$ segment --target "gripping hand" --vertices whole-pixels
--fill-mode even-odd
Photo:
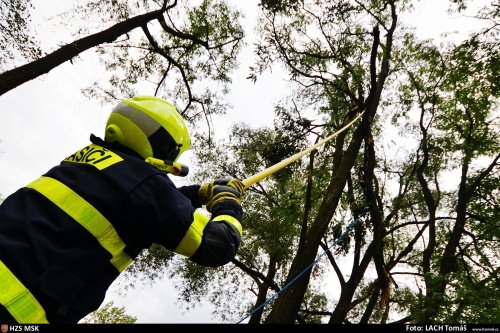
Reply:
[[[234,189],[240,193],[240,198],[244,192],[244,187],[243,183],[239,179],[235,178],[222,178],[220,179],[216,179],[210,182],[202,184],[198,192],[198,197],[200,204],[205,205],[211,200],[214,194],[213,189],[214,191],[214,186],[221,185],[230,187]]]
[[[227,185],[214,185],[212,192],[212,197],[206,205],[206,209],[211,212],[214,207],[218,204],[227,201],[233,201],[237,203],[237,204],[241,204],[241,198],[242,194],[236,189]]]

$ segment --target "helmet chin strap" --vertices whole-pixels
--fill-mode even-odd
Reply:
[[[160,170],[174,175],[183,177],[187,175],[189,172],[189,168],[185,165],[181,164],[181,163],[158,159],[153,157],[149,157],[145,159],[145,162],[155,167]]]

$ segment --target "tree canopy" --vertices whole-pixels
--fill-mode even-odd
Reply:
[[[489,186],[498,185],[497,57],[497,26],[489,26],[459,44],[449,43],[437,46],[433,41],[422,41],[398,22],[399,15],[411,9],[411,1],[315,1],[276,7],[263,2],[260,26],[261,42],[256,47],[256,63],[251,69],[250,79],[258,80],[260,74],[278,63],[285,67],[298,88],[275,107],[276,121],[272,128],[253,129],[243,125],[236,126],[228,140],[217,149],[200,153],[199,160],[210,161],[213,169],[244,178],[291,155],[339,128],[357,113],[365,111],[364,119],[351,131],[307,158],[251,188],[245,201],[245,240],[234,263],[241,271],[237,280],[232,266],[221,272],[204,272],[206,280],[224,277],[226,291],[214,290],[210,296],[223,308],[219,313],[223,318],[235,320],[263,303],[266,298],[304,271],[320,251],[327,251],[329,261],[317,264],[265,309],[252,315],[248,322],[350,323],[387,322],[495,322],[499,317],[499,304],[494,297],[484,298],[471,290],[486,290],[491,295],[498,293],[498,254],[495,245],[498,240],[498,217],[492,212],[498,210],[497,191]],[[361,216],[365,218],[333,252],[327,248],[354,218]],[[206,285],[180,285],[185,295],[203,295],[208,291]],[[231,303],[231,294],[249,284],[248,303],[243,305],[240,298]],[[179,274],[190,280],[201,273],[189,264]],[[213,166],[226,151],[231,151],[235,159]],[[492,196],[479,195],[476,187],[488,186]]]
[[[16,59],[20,57],[26,60],[33,60],[41,57],[41,51],[34,36],[30,25],[31,19],[31,11],[32,7],[31,1],[15,0],[3,1],[0,7],[0,71],[7,67],[11,66],[16,63]]]
[[[204,299],[216,305],[214,316],[224,322],[235,322],[252,312],[249,323],[498,323],[500,318],[499,241],[500,234],[499,81],[498,5],[490,3],[476,13],[477,29],[460,41],[444,38],[440,41],[420,39],[403,18],[419,6],[419,1],[403,0],[283,0],[262,0],[259,6],[258,37],[248,78],[257,84],[263,75],[281,65],[292,88],[274,107],[275,121],[270,127],[255,128],[244,123],[234,124],[229,135],[212,139],[210,135],[199,135],[203,143],[196,150],[196,179],[200,181],[228,175],[244,179],[296,153],[331,134],[363,112],[362,119],[335,139],[297,162],[248,188],[244,200],[244,235],[237,257],[229,264],[218,269],[199,267],[156,244],[140,255],[122,282],[152,281],[165,276],[176,279],[181,301],[188,309]],[[32,68],[43,73],[93,47],[109,71],[109,81],[85,88],[82,93],[108,101],[134,95],[137,84],[146,84],[152,94],[169,97],[198,128],[214,126],[209,117],[224,110],[224,96],[231,88],[231,71],[237,68],[245,31],[239,20],[242,13],[223,0],[205,0],[196,5],[154,0],[106,1],[94,0],[81,3],[74,12],[81,17],[98,17],[102,22],[99,32],[80,30],[76,40],[44,55],[27,27],[29,14],[21,4],[14,1],[0,12],[9,28],[0,33],[0,50],[14,60],[14,50],[31,62],[0,74],[1,93],[16,87],[10,80],[26,71],[25,81],[34,78]],[[252,311],[294,279],[294,283],[262,310]],[[450,10],[461,13],[470,2],[449,0]],[[359,222],[336,247],[330,247],[353,221]],[[327,257],[310,267],[315,258],[324,251]],[[8,44],[9,38],[27,43]]]
[[[124,307],[118,307],[114,306],[114,302],[110,301],[100,308],[100,309],[93,312],[83,319],[82,322],[88,324],[134,324],[138,319],[134,316],[128,315]]]
[[[222,93],[227,92],[227,85],[230,81],[229,73],[236,67],[236,56],[242,44],[243,32],[238,20],[240,14],[223,1],[213,0],[203,0],[198,5],[180,4],[175,1],[120,1],[91,0],[79,3],[73,11],[62,15],[61,20],[81,23],[81,26],[72,27],[77,39],[52,51],[34,52],[35,40],[28,39],[26,25],[30,15],[25,10],[28,5],[14,4],[1,10],[3,16],[17,18],[6,22],[9,28],[0,32],[0,45],[8,55],[17,50],[27,60],[35,60],[0,73],[0,95],[28,81],[48,72],[52,69],[90,49],[95,49],[109,74],[108,83],[96,83],[82,90],[85,95],[105,101],[117,101],[135,95],[134,85],[140,82],[150,82],[151,95],[164,96],[176,103],[185,118],[192,121],[204,119],[210,128],[209,115],[222,112],[217,92],[202,87],[213,82],[223,85]],[[91,18],[100,22],[97,33],[89,32],[93,27],[86,24]],[[17,44],[10,44],[13,39],[18,40]],[[193,91],[194,84],[201,87]]]

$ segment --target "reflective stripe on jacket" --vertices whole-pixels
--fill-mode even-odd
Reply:
[[[123,148],[117,149],[92,136],[92,144],[75,153],[41,177],[7,198],[0,207],[0,269],[0,280],[7,275],[22,290],[30,304],[39,304],[45,313],[39,321],[74,323],[99,307],[103,300],[107,289],[114,280],[142,250],[150,247],[152,243],[158,243],[203,265],[214,266],[225,264],[234,257],[240,241],[242,209],[234,202],[221,203],[212,210],[212,221],[196,209],[199,205],[197,197],[198,186],[176,188],[166,174],[149,165]],[[0,321],[14,318],[18,322],[26,320],[10,305],[0,281]]]

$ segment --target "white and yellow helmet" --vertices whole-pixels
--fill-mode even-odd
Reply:
[[[181,154],[190,148],[191,142],[187,127],[184,121],[173,105],[159,98],[150,96],[138,96],[124,100],[114,108],[107,121],[105,133],[105,141],[110,142],[118,142],[136,152],[145,159],[152,157],[163,160],[172,161],[176,161]]]

